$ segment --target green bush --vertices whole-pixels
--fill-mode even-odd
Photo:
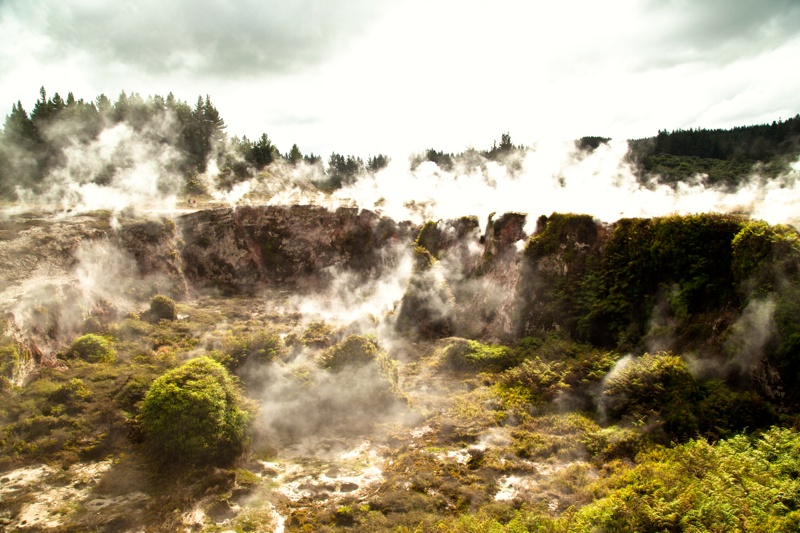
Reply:
[[[335,342],[336,332],[332,326],[324,322],[312,322],[307,326],[300,339],[303,345],[314,348],[328,348]]]
[[[0,378],[4,378],[11,380],[18,371],[21,364],[21,357],[15,344],[10,344],[5,346],[0,347]]]
[[[643,422],[648,419],[660,420],[664,431],[672,438],[684,439],[696,435],[697,423],[692,411],[699,397],[699,386],[681,357],[662,353],[653,355],[648,354],[630,361],[607,378],[603,398],[603,404],[607,412],[613,419],[626,418],[636,422]]]
[[[800,516],[797,509],[800,498],[800,464],[798,460],[800,438],[794,430],[772,428],[755,441],[743,436],[737,436],[711,446],[704,440],[693,441],[672,449],[658,448],[637,458],[637,466],[619,472],[589,488],[602,497],[582,508],[569,521],[569,527],[561,527],[560,531],[628,531],[651,532],[674,531],[710,532],[729,531],[798,531]]]
[[[512,366],[518,361],[512,350],[505,346],[489,344],[483,344],[477,341],[458,338],[446,339],[446,343],[440,350],[443,363],[452,370],[465,371],[502,370]]]
[[[372,336],[350,335],[346,339],[322,353],[319,358],[319,364],[323,367],[338,372],[351,367],[360,367],[375,361],[385,375],[392,383],[397,383],[397,371],[395,362],[379,346],[376,338]]]
[[[245,431],[253,415],[247,408],[236,381],[222,365],[207,357],[200,357],[166,373],[153,383],[142,402],[140,418],[145,438],[158,460],[170,464],[188,464],[192,465],[229,462],[241,453],[246,442]]]
[[[162,295],[155,295],[150,302],[149,317],[155,322],[163,319],[166,320],[175,320],[177,317],[176,305],[174,301],[166,296]]]
[[[259,363],[267,363],[283,357],[287,354],[288,350],[282,338],[277,334],[268,330],[263,330],[241,335],[230,334],[223,339],[222,348],[223,357],[219,361],[232,370],[238,368],[248,362]]]
[[[69,358],[77,358],[92,363],[102,363],[113,362],[116,358],[116,352],[107,338],[93,334],[86,334],[76,339],[67,351],[65,355]]]

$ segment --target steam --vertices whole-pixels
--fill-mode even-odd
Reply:
[[[378,423],[383,423],[394,419],[404,413],[404,404],[397,399],[387,394],[387,385],[374,362],[360,367],[350,367],[341,372],[335,373],[318,368],[310,361],[302,357],[286,366],[270,365],[261,369],[258,376],[250,376],[248,382],[261,384],[264,388],[260,393],[259,420],[270,439],[286,444],[300,442],[310,438],[355,436],[368,432]]]
[[[776,304],[774,298],[769,297],[762,300],[754,300],[749,303],[738,320],[732,327],[732,334],[726,343],[725,348],[729,355],[730,364],[737,368],[742,375],[747,375],[753,372],[764,359],[768,343],[775,337],[775,328],[773,320]]]
[[[374,173],[366,173],[329,195],[315,186],[327,179],[321,165],[291,164],[278,160],[259,173],[252,170],[246,179],[224,176],[216,164],[219,155],[230,161],[241,159],[223,140],[211,152],[206,173],[192,178],[205,187],[215,204],[319,205],[330,209],[349,206],[372,210],[398,221],[410,220],[416,223],[474,215],[485,221],[491,213],[520,212],[529,214],[527,233],[531,233],[537,216],[554,212],[587,213],[607,223],[626,217],[646,217],[704,212],[744,213],[771,223],[788,223],[800,227],[800,216],[796,207],[800,202],[800,160],[791,164],[785,174],[769,180],[755,167],[742,186],[733,191],[703,185],[700,179],[674,186],[640,183],[629,160],[627,141],[610,141],[589,152],[579,149],[573,141],[541,140],[531,149],[515,152],[502,161],[487,160],[476,152],[456,163],[454,170],[446,170],[427,160],[413,168],[401,157],[394,157],[386,168]],[[133,206],[164,210],[176,208],[176,196],[182,193],[185,178],[179,171],[185,157],[166,140],[177,138],[174,121],[168,113],[137,130],[125,122],[104,129],[96,139],[87,144],[75,142],[65,147],[63,161],[47,175],[42,194],[19,188],[19,197],[25,203],[54,205],[63,210],[83,211],[99,209],[121,210]],[[70,139],[62,130],[70,125],[66,122],[47,135]]]
[[[577,149],[572,142],[543,142],[524,154],[519,171],[512,171],[506,166],[490,161],[481,168],[445,171],[431,162],[424,163],[412,172],[396,161],[375,176],[363,178],[334,195],[340,199],[352,199],[362,208],[374,209],[397,220],[408,219],[418,221],[454,218],[465,215],[475,215],[485,221],[491,213],[517,211],[529,214],[529,226],[540,215],[555,212],[571,212],[589,214],[605,222],[612,222],[624,217],[646,217],[714,211],[748,213],[771,223],[782,222],[797,225],[800,221],[796,207],[800,202],[800,191],[797,187],[797,179],[800,174],[800,161],[794,163],[786,174],[768,182],[754,172],[746,184],[734,192],[704,186],[681,184],[674,188],[666,185],[646,186],[638,181],[627,158],[628,143],[611,141],[588,154]]]
[[[313,320],[335,321],[346,325],[357,321],[366,317],[379,320],[391,312],[402,298],[411,275],[413,263],[410,251],[401,245],[389,250],[382,250],[383,262],[391,265],[378,278],[365,278],[363,274],[335,267],[329,269],[333,281],[328,288],[321,293],[292,297],[288,305]]]
[[[146,206],[158,209],[175,206],[175,195],[180,191],[182,180],[175,170],[182,156],[168,144],[155,142],[154,138],[164,137],[171,124],[167,121],[160,124],[151,124],[142,132],[137,132],[125,122],[103,130],[98,137],[87,145],[74,142],[63,150],[65,163],[52,170],[43,183],[44,194],[37,194],[30,190],[18,189],[18,195],[23,203],[51,205],[61,209],[81,212],[103,209],[118,211],[130,206]]]

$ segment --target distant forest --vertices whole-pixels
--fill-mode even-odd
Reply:
[[[71,91],[64,100],[57,92],[49,97],[43,87],[30,114],[18,102],[12,105],[0,135],[0,198],[15,199],[18,187],[36,192],[46,186],[46,180],[51,171],[66,164],[68,149],[88,146],[98,140],[102,131],[124,123],[141,139],[156,146],[167,146],[178,154],[169,160],[167,170],[183,176],[185,194],[203,194],[205,184],[196,178],[207,171],[212,161],[218,170],[218,186],[225,188],[254,175],[271,165],[310,165],[318,170],[315,185],[323,190],[331,190],[353,182],[362,174],[377,171],[389,164],[388,156],[380,154],[363,159],[357,156],[332,153],[324,166],[320,155],[302,153],[296,144],[282,154],[265,132],[257,140],[227,135],[225,122],[209,97],[199,96],[194,106],[169,95],[143,97],[136,93],[122,92],[114,103],[103,93],[92,101],[75,98]],[[661,131],[654,137],[630,141],[630,156],[642,182],[654,180],[673,184],[699,176],[709,185],[736,186],[758,165],[765,176],[774,177],[784,170],[800,150],[800,114],[790,119],[770,124],[738,127],[730,130],[694,130]],[[470,169],[484,166],[487,161],[498,161],[513,171],[520,169],[525,146],[513,145],[509,133],[502,133],[500,141],[487,150],[469,149],[456,155],[430,148],[412,157],[409,165],[413,170],[423,162],[433,162],[443,170]],[[108,183],[120,166],[127,164],[124,157],[106,161],[104,166],[87,179],[98,184]],[[610,139],[602,137],[585,137],[576,141],[577,149],[591,151]]]

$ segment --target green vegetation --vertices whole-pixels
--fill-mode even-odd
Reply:
[[[322,352],[318,358],[318,362],[321,366],[334,372],[343,372],[352,371],[371,363],[375,363],[382,377],[394,388],[397,384],[398,378],[396,362],[380,347],[377,340],[374,336],[350,335],[342,341]]]
[[[106,363],[114,361],[116,357],[116,351],[108,338],[94,334],[86,334],[76,339],[65,353],[66,358],[76,358],[91,363]]]
[[[245,432],[252,415],[247,409],[234,379],[223,366],[207,357],[200,357],[166,373],[153,383],[142,402],[140,418],[145,437],[154,454],[154,458],[166,464],[189,465],[229,462],[241,453],[246,442]]]
[[[797,155],[797,141],[800,136],[800,114],[790,119],[769,124],[737,127],[729,130],[718,130],[697,129],[669,131],[659,131],[656,137],[631,141],[632,156],[641,169],[643,180],[656,175],[661,182],[672,184],[691,181],[699,176],[706,184],[733,187],[740,185],[754,170],[766,177],[774,177],[787,170],[789,164]]]
[[[216,357],[220,363],[232,370],[239,368],[247,363],[254,364],[262,364],[280,359],[286,355],[288,351],[284,342],[279,335],[272,331],[264,330],[241,334],[230,333],[222,340],[222,353]]]
[[[514,365],[516,361],[516,354],[507,347],[499,345],[488,345],[472,340],[453,338],[445,340],[445,344],[440,350],[443,363],[449,368],[460,371],[467,371],[502,370]]]
[[[156,295],[151,299],[149,311],[149,315],[153,321],[164,320],[175,320],[177,317],[176,305],[174,301],[168,297],[163,295]]]
[[[0,344],[0,390],[6,388],[19,371],[22,364],[22,359],[17,344],[10,339],[3,338]]]

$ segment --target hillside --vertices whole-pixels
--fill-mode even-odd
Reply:
[[[400,221],[365,209],[254,205],[231,208],[177,210],[159,215],[104,211],[69,214],[19,211],[0,222],[3,305],[0,517],[5,528],[27,531],[466,531],[678,531],[793,531],[798,526],[800,495],[797,422],[800,243],[796,229],[736,215],[702,214],[600,221],[588,215],[554,213],[531,221],[524,212],[414,222]],[[182,394],[190,394],[159,404],[157,393]]]

